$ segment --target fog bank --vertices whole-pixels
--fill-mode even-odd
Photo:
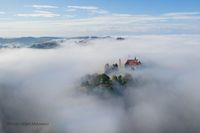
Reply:
[[[0,132],[5,133],[52,133],[56,132],[71,133],[89,133],[91,132],[100,133],[186,133],[190,132],[195,133],[199,133],[200,129],[199,125],[200,121],[200,92],[199,88],[200,70],[200,53],[200,35],[168,35],[152,36],[128,36],[125,40],[121,41],[111,38],[91,40],[86,43],[76,43],[72,40],[62,43],[60,48],[44,50],[23,48],[19,49],[0,49]],[[80,87],[80,78],[87,74],[96,73],[102,73],[105,64],[118,62],[119,57],[123,63],[129,58],[133,58],[136,56],[141,60],[144,67],[133,72],[133,76],[139,80],[139,86],[128,88],[123,97],[110,97],[107,99],[102,99],[94,95],[89,95],[83,92]],[[23,125],[30,122],[46,123],[46,125]]]

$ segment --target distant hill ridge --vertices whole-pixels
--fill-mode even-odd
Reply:
[[[75,40],[75,43],[81,44],[86,43],[89,41],[97,39],[104,39],[113,38],[109,36],[100,37],[96,36],[81,36],[79,37],[28,37],[10,38],[4,38],[0,37],[0,48],[24,48],[22,47],[29,48],[46,49],[54,48],[60,46],[60,42],[61,43],[67,40]],[[118,40],[119,40],[119,37],[115,39]]]

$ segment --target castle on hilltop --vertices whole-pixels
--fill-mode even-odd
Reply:
[[[104,68],[104,72],[107,74],[115,72],[118,72],[118,70],[124,68],[122,67],[122,63],[121,59],[119,59],[119,63],[118,64],[116,63],[111,65],[107,64],[106,64]],[[129,59],[125,62],[124,67],[126,69],[128,69],[135,70],[137,66],[141,65],[142,64],[140,60],[139,61],[136,57],[133,59]]]

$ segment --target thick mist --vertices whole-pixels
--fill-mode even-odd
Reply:
[[[200,35],[151,35],[147,36],[131,36],[122,41],[111,38],[90,40],[86,43],[76,43],[72,40],[67,41],[58,48],[45,50],[24,48],[18,49],[0,49],[0,132],[5,133],[52,133],[56,132],[65,133],[158,133],[200,133],[200,81],[200,53]],[[116,63],[120,57],[123,63],[129,58],[134,58],[135,56],[140,59],[144,67],[133,72],[133,77],[138,79],[138,85],[127,89],[122,97],[113,97],[103,98],[85,93],[80,86],[80,78],[87,74],[97,73],[103,73],[105,63]],[[37,125],[29,123],[41,123]]]

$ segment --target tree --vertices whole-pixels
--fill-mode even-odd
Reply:
[[[98,80],[100,84],[106,84],[110,83],[110,77],[108,76],[104,73],[102,75],[101,73],[98,77]]]

